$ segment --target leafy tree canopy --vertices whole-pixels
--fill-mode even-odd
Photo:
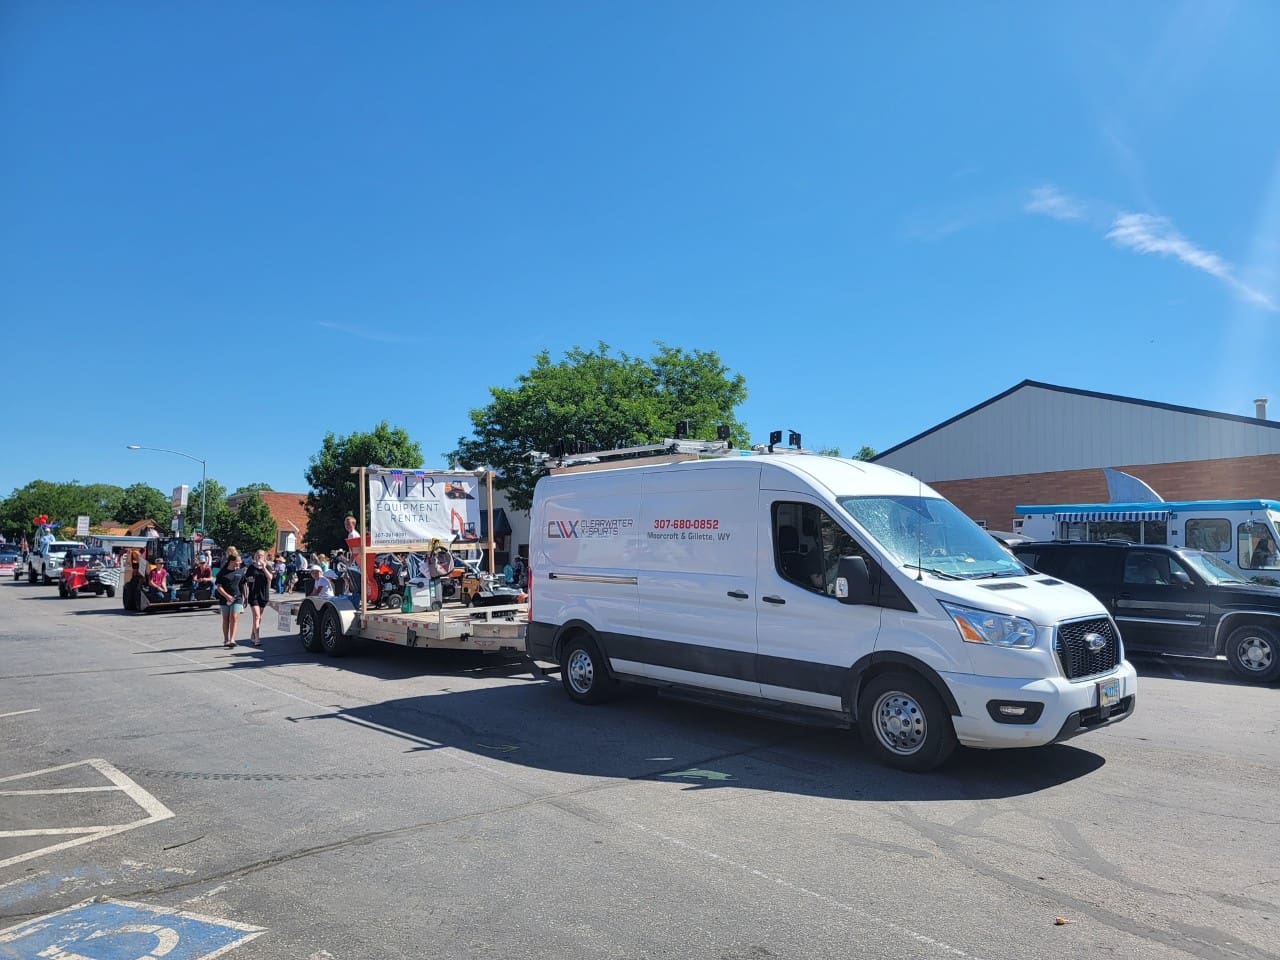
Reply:
[[[313,549],[327,549],[345,544],[343,519],[349,514],[356,514],[360,503],[356,475],[350,472],[351,468],[372,465],[409,469],[421,469],[424,463],[421,449],[405,430],[383,421],[370,433],[354,432],[342,438],[331,432],[326,434],[321,449],[311,457],[306,476],[310,489],[306,504],[308,516],[307,545]],[[361,518],[361,529],[367,529],[367,518]]]
[[[234,512],[229,512],[226,527],[222,532],[224,537],[215,537],[221,545],[236,545],[244,555],[259,549],[273,551],[277,541],[278,527],[266,503],[256,495],[244,497]]]
[[[226,543],[224,539],[231,514],[227,505],[227,492],[225,487],[213,478],[206,478],[207,495],[204,499],[205,527],[204,533],[220,544]],[[198,483],[189,493],[186,517],[186,530],[193,533],[199,525],[202,505],[201,494],[203,489]]]
[[[877,451],[869,446],[863,445],[855,456],[855,459],[862,461],[869,461],[873,459],[877,456]]]
[[[126,526],[144,519],[153,519],[162,530],[167,529],[167,522],[173,514],[170,498],[159,490],[144,483],[136,483],[123,490],[117,508],[116,519]]]
[[[231,496],[234,496],[247,493],[268,492],[274,492],[270,484],[263,482],[257,482],[243,485],[232,492]]]
[[[89,515],[91,525],[100,525],[108,520],[115,519],[124,490],[119,486],[108,484],[95,484],[83,485],[74,481],[68,483],[34,480],[24,486],[15,490],[0,502],[0,532],[15,540],[34,532],[33,518],[39,515],[48,515],[51,521],[68,527],[73,530],[78,516]]]
[[[728,370],[715,351],[687,351],[658,343],[651,358],[632,357],[624,352],[613,356],[602,342],[593,350],[574,347],[557,363],[544,351],[535,355],[535,365],[510,388],[491,387],[492,403],[470,412],[474,435],[460,438],[456,449],[447,455],[451,463],[467,469],[489,466],[499,473],[495,484],[506,491],[513,507],[524,510],[531,506],[534,486],[543,469],[535,461],[537,452],[552,452],[560,444],[585,443],[588,449],[607,449],[649,443],[673,436],[677,422],[689,420],[689,438],[714,439],[718,425],[727,425],[737,446],[749,444],[746,426],[735,418],[735,409],[747,396],[745,377]]]

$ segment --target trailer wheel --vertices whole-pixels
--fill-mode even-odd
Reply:
[[[106,596],[109,598],[114,598],[116,592],[114,587],[107,586],[105,589]]]
[[[383,599],[383,606],[388,609],[399,611],[403,603],[403,594],[396,592],[390,592]]]
[[[864,742],[880,761],[897,768],[914,772],[926,772],[942,764],[952,754],[957,742],[951,718],[938,694],[928,682],[914,673],[889,672],[870,678],[859,695],[859,728]]]
[[[298,615],[299,637],[304,651],[311,653],[319,652],[321,648],[320,640],[319,619],[314,605],[309,601],[303,603]]]
[[[320,617],[319,632],[321,644],[328,655],[335,657],[345,656],[349,651],[349,642],[347,637],[343,634],[341,620],[337,610],[331,606],[326,606]]]
[[[562,681],[565,689],[572,700],[584,704],[593,704],[605,701],[612,695],[615,682],[609,675],[607,666],[594,641],[584,634],[576,634],[565,642],[562,653]]]

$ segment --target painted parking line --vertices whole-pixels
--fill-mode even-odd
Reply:
[[[32,708],[34,709],[29,709],[0,713],[0,719],[16,716],[24,715],[39,712],[39,708]]]
[[[122,823],[96,824],[15,830],[0,830],[0,838],[49,837],[69,837],[61,841],[0,860],[0,869],[69,848],[91,842],[171,818],[175,815],[163,804],[122,772],[103,759],[91,759],[0,778],[0,801],[7,797],[46,796],[65,794],[119,792],[134,802],[145,813],[143,817]],[[25,788],[17,785],[23,781],[79,768],[89,766],[109,782],[100,786],[82,787]]]
[[[167,960],[208,960],[220,956],[260,936],[266,929],[223,919],[213,918],[171,908],[124,901],[89,901],[0,931],[0,959],[5,960],[150,960],[163,957]]]

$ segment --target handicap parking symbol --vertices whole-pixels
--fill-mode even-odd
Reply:
[[[121,901],[85,903],[0,931],[0,960],[199,960],[206,960],[226,953],[262,934],[264,929],[226,920],[206,917],[169,908]]]

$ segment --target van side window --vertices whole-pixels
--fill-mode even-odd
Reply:
[[[1224,518],[1202,519],[1189,519],[1185,521],[1185,544],[1189,547],[1217,553],[1228,552],[1231,548],[1231,522]]]
[[[795,502],[778,502],[773,505],[773,533],[776,569],[782,577],[807,589],[834,597],[836,572],[840,556],[863,556],[871,566],[872,558],[833,518],[820,508],[813,505]]]

